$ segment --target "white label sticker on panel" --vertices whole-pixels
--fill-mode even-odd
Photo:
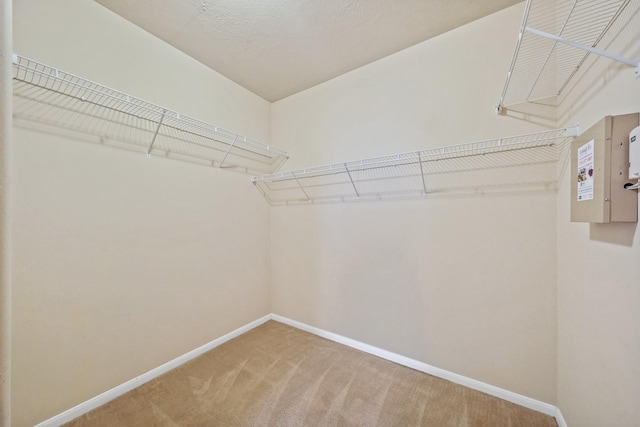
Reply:
[[[594,145],[595,141],[591,140],[578,149],[577,164],[577,187],[577,200],[580,201],[592,200],[594,197]]]

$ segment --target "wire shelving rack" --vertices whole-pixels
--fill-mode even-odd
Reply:
[[[635,14],[640,7],[638,0],[527,0],[514,54],[496,110],[500,112],[502,108],[529,102],[535,102],[546,105],[557,106],[562,94],[568,87],[571,80],[585,63],[590,53],[602,56],[634,67],[636,77],[640,76],[640,65],[637,60],[625,58],[605,50],[618,34],[625,21]]]
[[[558,180],[558,161],[563,153],[567,152],[568,142],[578,134],[578,126],[483,141],[364,159],[254,177],[250,179],[271,205],[307,204],[329,202],[343,202],[427,197],[428,195],[442,193],[494,192],[556,189]]]
[[[30,59],[13,54],[13,106],[15,122],[48,130],[53,129],[94,138],[100,143],[146,153],[147,157],[158,155],[201,163],[220,168],[230,169],[250,174],[275,172],[289,157],[287,152],[263,144],[249,138],[187,116],[163,107]]]

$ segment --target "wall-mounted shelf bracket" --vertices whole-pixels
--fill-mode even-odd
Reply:
[[[574,124],[576,125],[570,126],[565,128],[564,136],[569,137],[574,137],[578,136],[579,132],[579,124]]]
[[[422,191],[423,189],[422,195],[423,197],[427,197],[428,193],[427,192],[426,181],[424,173],[424,168],[422,163],[422,159],[420,153],[418,153],[418,160],[420,167],[420,171],[422,182]]]
[[[640,61],[633,60],[617,55],[610,53],[606,51],[569,40],[565,38],[548,33],[531,27],[526,27],[524,31],[565,44],[569,46],[602,56],[628,65],[634,67],[636,78],[640,77]]]
[[[360,195],[355,184],[352,176],[350,171],[349,170],[347,163],[344,164],[345,170],[348,176],[352,186],[355,192],[357,199],[358,197],[359,199]]]
[[[226,160],[230,152],[234,147],[238,139],[238,135],[236,135],[232,143],[229,147],[225,153],[225,154],[218,167],[221,168],[223,168],[224,163]]]
[[[300,189],[303,193],[305,196],[304,202],[305,201],[310,201],[311,199],[308,194],[304,187],[300,182],[298,178],[296,177],[295,172],[292,172],[292,175]]]
[[[149,147],[146,154],[147,159],[150,159],[151,155],[151,152],[155,143],[157,136],[165,116],[166,112],[166,110],[164,110],[156,128],[153,138]]]

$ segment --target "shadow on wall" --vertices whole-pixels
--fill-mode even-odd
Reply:
[[[613,244],[628,247],[632,247],[634,238],[637,228],[637,223],[614,223],[604,224],[590,223],[590,240]]]
[[[557,127],[557,101],[556,97],[551,97],[551,98],[511,105],[507,107],[503,107],[499,114],[511,118],[543,126],[546,128],[553,128]]]

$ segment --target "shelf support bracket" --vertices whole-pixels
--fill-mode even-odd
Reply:
[[[360,195],[356,187],[350,172],[346,163],[345,162],[344,166],[347,174],[350,180],[357,197],[358,198],[360,198]]]
[[[578,136],[579,132],[579,124],[575,124],[575,125],[567,127],[565,130],[565,136],[568,137],[574,137]]]
[[[427,191],[425,178],[422,161],[421,159],[421,155],[422,154],[418,153],[418,162],[420,167],[421,177],[423,189],[423,197],[427,197]]]
[[[299,187],[304,194],[306,198],[307,202],[308,201],[312,200],[300,182],[298,178],[295,174],[296,173],[292,172],[292,175],[294,178]]]
[[[151,152],[155,143],[157,137],[159,132],[159,130],[163,122],[166,112],[166,110],[163,110],[163,112],[159,122],[157,126],[153,137],[150,145],[147,151],[146,156],[148,160],[151,156]]]
[[[531,27],[526,27],[525,30],[530,33],[546,38],[592,53],[626,64],[635,68],[635,72],[636,78],[640,77],[640,62],[626,58],[586,45],[575,42],[562,37],[551,34]]]
[[[238,139],[238,135],[236,135],[234,140],[226,152],[221,162],[218,167],[218,168],[222,168],[225,161],[230,152],[233,148]]]

